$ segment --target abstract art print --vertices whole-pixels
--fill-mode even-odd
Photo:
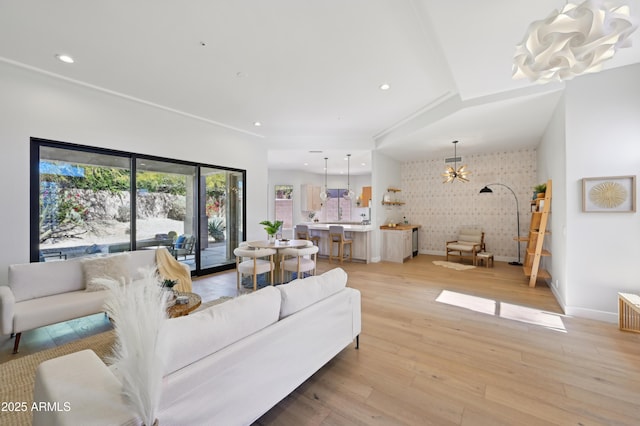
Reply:
[[[636,189],[636,175],[632,176],[601,177],[593,178],[582,178],[583,192],[583,212],[636,212],[636,199],[635,195]]]

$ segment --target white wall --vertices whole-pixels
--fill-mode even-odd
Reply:
[[[550,234],[545,237],[545,248],[550,251],[551,257],[542,257],[542,267],[549,271],[551,275],[550,286],[562,308],[566,311],[567,286],[569,282],[568,275],[566,254],[567,234],[567,204],[565,127],[566,123],[565,113],[566,103],[564,95],[559,102],[537,150],[537,181],[552,179],[552,192],[551,213],[549,217],[549,226]]]
[[[266,149],[258,138],[192,118],[4,63],[0,62],[0,144],[2,151],[0,158],[0,195],[3,204],[0,210],[0,222],[5,243],[0,246],[0,284],[7,283],[7,268],[8,264],[29,262],[29,158],[30,136],[79,144],[237,168],[247,170],[247,238],[258,238],[264,232],[258,223],[266,214],[266,195],[264,183],[267,179]]]
[[[373,151],[372,156],[372,214],[371,223],[374,228],[371,235],[372,245],[372,261],[377,262],[381,260],[380,247],[380,233],[379,226],[385,224],[390,215],[395,215],[400,207],[390,207],[397,210],[388,211],[386,206],[382,206],[383,197],[389,187],[401,188],[401,163],[377,151]]]
[[[640,63],[591,75],[587,75],[568,82],[566,90],[566,143],[567,243],[566,252],[567,272],[566,313],[614,320],[617,310],[617,291],[640,293],[640,226],[639,213],[583,213],[581,178],[629,175],[638,175],[640,170]]]

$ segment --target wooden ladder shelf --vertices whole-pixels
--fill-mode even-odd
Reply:
[[[549,251],[543,248],[545,236],[550,233],[547,230],[548,218],[550,213],[552,190],[552,181],[548,180],[546,186],[545,198],[535,200],[536,211],[531,212],[531,222],[527,239],[526,237],[527,245],[525,255],[525,261],[523,267],[525,275],[529,278],[529,287],[535,287],[538,278],[546,279],[550,279],[551,275],[547,271],[540,267],[542,257],[552,255]]]

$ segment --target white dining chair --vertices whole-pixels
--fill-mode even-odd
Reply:
[[[303,278],[303,273],[313,271],[313,275],[316,275],[317,265],[317,255],[319,248],[311,243],[311,245],[303,248],[290,248],[286,249],[281,252],[282,257],[281,270],[281,281],[284,282],[284,275],[285,271],[292,272],[296,272],[297,278]]]
[[[273,259],[276,252],[276,250],[267,248],[263,249],[251,249],[247,247],[239,247],[233,250],[236,257],[237,285],[238,291],[240,288],[240,282],[243,275],[253,275],[253,290],[257,291],[257,275],[269,272],[270,274],[270,283],[273,284],[274,280],[273,274],[275,264]]]

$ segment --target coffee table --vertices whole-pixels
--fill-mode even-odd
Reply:
[[[198,294],[190,292],[179,292],[175,293],[180,296],[186,296],[189,298],[189,302],[185,304],[175,304],[171,306],[167,309],[167,314],[169,318],[175,318],[188,315],[188,314],[196,309],[201,305],[202,301],[201,297]]]

